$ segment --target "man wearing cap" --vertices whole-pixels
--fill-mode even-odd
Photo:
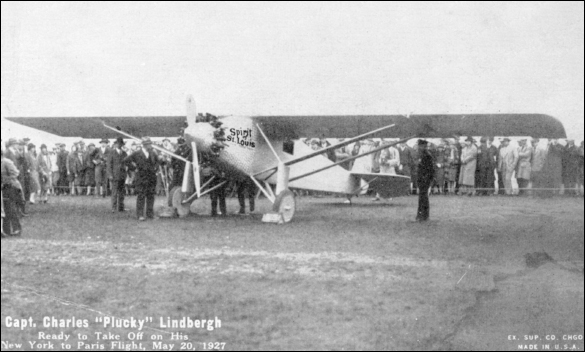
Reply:
[[[110,151],[109,145],[109,141],[106,139],[102,139],[100,142],[100,147],[95,150],[92,155],[92,159],[95,166],[96,197],[102,196],[104,199],[107,195],[107,191],[108,177],[106,169],[107,167],[107,162]]]
[[[139,221],[145,221],[147,218],[154,219],[154,205],[157,181],[157,173],[159,169],[160,161],[153,148],[153,143],[150,138],[146,137],[142,141],[142,150],[136,152],[129,156],[124,160],[124,164],[132,166],[136,171],[135,180],[135,184],[137,196],[137,216]]]
[[[504,181],[506,195],[510,196],[514,194],[513,191],[512,180],[516,167],[518,163],[518,149],[510,146],[510,138],[505,138],[502,142],[502,148],[500,152],[500,158],[498,167],[498,171],[502,174]]]
[[[124,143],[123,139],[119,137],[114,145],[114,149],[109,151],[107,155],[106,168],[107,177],[110,181],[112,190],[112,212],[125,212],[125,207],[124,203],[125,195],[125,183],[127,175],[125,161],[128,156],[127,153],[122,150]]]
[[[474,192],[477,163],[478,150],[474,143],[473,137],[468,137],[465,142],[465,147],[462,151],[461,158],[461,171],[459,180],[460,186],[460,195],[466,194],[472,196]]]
[[[51,175],[52,173],[52,161],[48,151],[47,146],[43,144],[41,147],[41,152],[37,158],[39,178],[40,184],[40,197],[39,201],[44,204],[48,203],[48,193],[52,185]]]
[[[418,140],[418,154],[420,158],[418,162],[417,178],[417,182],[419,189],[419,202],[416,220],[420,222],[428,221],[430,214],[429,191],[433,181],[435,172],[434,164],[435,164],[434,158],[428,150],[428,142],[424,140]]]
[[[494,172],[497,158],[496,151],[488,146],[488,138],[482,137],[480,141],[480,147],[478,151],[478,162],[477,166],[479,173],[478,178],[479,184],[476,186],[479,188],[478,195],[486,196],[493,193],[493,190],[495,186],[495,174]]]
[[[21,227],[19,219],[19,213],[23,197],[22,196],[22,188],[20,183],[18,180],[19,171],[11,160],[6,157],[4,152],[2,149],[1,160],[2,195],[2,207],[4,218],[2,224],[2,235],[11,236],[17,236],[21,234]]]

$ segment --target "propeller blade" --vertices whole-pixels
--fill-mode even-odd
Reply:
[[[199,163],[197,147],[195,142],[192,142],[193,162],[193,166],[194,178],[195,186],[198,198],[202,197],[201,196],[201,184],[200,165]]]

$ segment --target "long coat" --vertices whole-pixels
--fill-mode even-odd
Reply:
[[[132,164],[135,168],[136,171],[134,183],[138,193],[156,193],[157,178],[157,174],[160,162],[158,157],[154,151],[149,152],[149,157],[147,158],[143,151],[139,150],[126,158],[123,162],[127,165]]]
[[[516,171],[516,178],[521,179],[530,180],[531,178],[532,163],[533,151],[534,153],[532,146],[527,145],[519,148],[518,153],[518,163]]]
[[[463,149],[461,155],[461,171],[459,181],[460,184],[466,186],[475,186],[475,176],[477,165],[477,159],[478,151],[476,145],[472,145]]]
[[[25,154],[26,161],[29,166],[29,188],[30,186],[29,192],[33,193],[40,191],[39,167],[38,158],[30,152]]]
[[[120,181],[124,182],[127,176],[126,167],[124,162],[127,157],[127,153],[123,151],[118,152],[115,148],[108,153],[106,162],[107,166],[106,167],[107,177],[114,181]]]
[[[352,170],[352,172],[361,173],[372,173],[374,168],[374,154],[370,154],[370,155],[359,158],[355,160]],[[359,147],[359,154],[364,154],[373,150],[375,147],[373,143],[362,143]]]
[[[498,167],[498,171],[500,171],[504,177],[511,178],[516,168],[518,161],[518,150],[509,146],[500,150],[500,157]]]
[[[402,170],[399,173],[402,175],[408,176],[410,177],[412,173],[412,170],[415,164],[414,158],[413,151],[410,147],[406,145],[404,149],[398,148],[400,162],[400,166],[402,166]]]

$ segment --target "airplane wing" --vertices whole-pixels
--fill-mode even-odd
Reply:
[[[412,115],[408,117],[401,115],[343,116],[261,116],[253,117],[256,123],[260,124],[269,138],[316,138],[324,136],[335,138],[349,138],[395,124],[395,128],[384,131],[371,137],[376,138],[399,138],[407,136],[415,136],[423,138],[446,138],[456,136],[526,136],[559,139],[566,138],[566,133],[562,123],[552,116],[541,114],[470,114],[466,115]]]
[[[121,136],[116,132],[103,126],[106,124],[118,128],[127,133],[140,137],[148,136],[151,137],[167,137],[180,136],[181,129],[185,127],[186,116],[151,116],[149,117],[36,117],[6,118],[7,120],[26,126],[64,137],[79,137],[87,139],[93,139],[104,138],[113,139]]]
[[[371,138],[399,138],[407,136],[415,136],[424,138],[462,136],[527,136],[558,139],[566,138],[566,132],[561,122],[551,116],[542,114],[474,114],[470,115],[414,115],[407,117],[402,115],[316,116],[256,116],[251,118],[260,125],[270,139],[294,139],[319,137],[350,138],[394,124],[395,128],[381,132]],[[57,117],[35,118],[6,118],[10,121],[65,137],[100,138],[117,138],[117,133],[103,127],[103,123],[113,126],[136,136],[165,137],[178,136],[186,120],[185,116],[153,116],[149,117]]]

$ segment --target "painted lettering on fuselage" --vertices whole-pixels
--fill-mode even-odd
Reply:
[[[226,138],[227,142],[239,145],[240,146],[252,149],[256,149],[256,143],[253,139],[253,133],[252,129],[241,129],[231,128]]]

